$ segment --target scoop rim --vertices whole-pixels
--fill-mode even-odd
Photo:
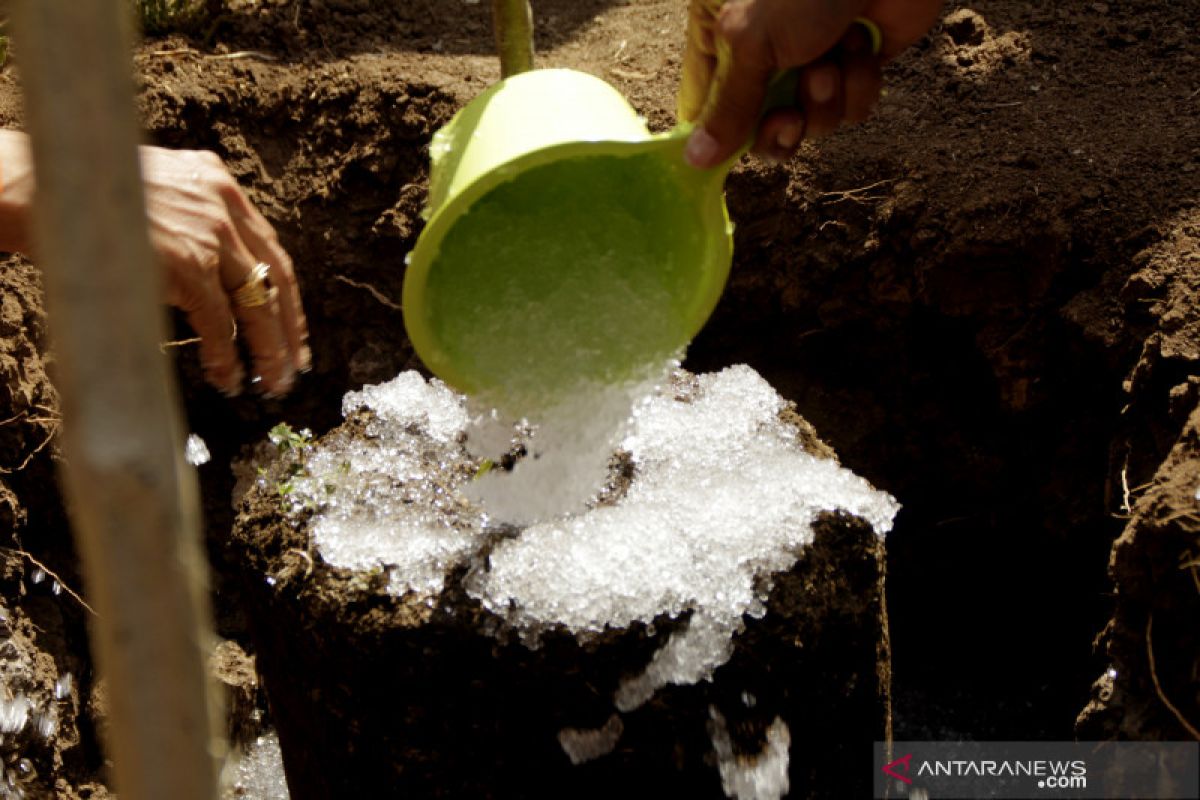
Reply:
[[[609,155],[627,157],[658,150],[673,151],[684,169],[693,170],[701,209],[701,220],[708,243],[705,261],[698,273],[696,292],[687,305],[689,325],[687,340],[693,338],[707,321],[723,291],[732,263],[732,232],[721,189],[727,169],[697,170],[683,163],[683,150],[692,126],[683,125],[639,142],[606,140],[576,141],[556,144],[530,151],[495,167],[451,197],[433,212],[410,254],[403,283],[402,305],[405,328],[416,354],[433,374],[455,389],[470,394],[489,388],[455,362],[442,345],[429,318],[426,292],[430,272],[436,260],[442,240],[466,211],[490,192],[528,170],[568,158]]]

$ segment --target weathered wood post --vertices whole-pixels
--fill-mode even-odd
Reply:
[[[493,0],[493,19],[497,49],[501,62],[501,77],[504,78],[533,69],[533,33],[532,12],[528,0]]]
[[[211,638],[195,479],[181,459],[182,436],[173,381],[157,345],[165,336],[160,271],[149,245],[137,154],[138,133],[132,91],[129,39],[129,4],[110,0],[27,0],[13,4],[38,186],[34,230],[38,259],[42,265],[64,417],[64,483],[90,598],[100,614],[92,628],[93,644],[110,699],[109,753],[115,765],[115,785],[123,800],[208,800],[217,796],[216,758],[221,748],[212,693],[208,690],[204,660]]]

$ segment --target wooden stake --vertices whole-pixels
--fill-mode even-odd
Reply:
[[[174,385],[157,343],[167,339],[160,268],[149,245],[139,170],[129,42],[131,4],[109,0],[28,0],[13,5],[37,181],[34,239],[43,272],[63,413],[64,484],[85,576],[86,591],[99,616],[92,620],[92,643],[110,698],[108,752],[114,763],[115,788],[122,800],[212,800],[217,794],[217,758],[222,752],[214,693],[209,690],[205,662],[211,641],[204,555],[199,542],[198,501],[194,473],[182,460],[183,437]]]
[[[501,63],[501,77],[504,78],[533,69],[533,33],[532,12],[528,0],[493,0],[493,17],[495,36]]]

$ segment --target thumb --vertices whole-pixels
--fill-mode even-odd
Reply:
[[[691,135],[685,151],[685,156],[691,165],[698,168],[711,168],[727,160],[749,141],[758,123],[772,70],[744,62],[734,63],[726,59],[719,68],[713,93],[701,118],[700,126]]]
[[[756,41],[759,36],[757,29],[749,25],[744,14],[728,13],[739,6],[727,6],[720,20],[720,30],[716,43],[718,55],[714,84],[698,126],[689,140],[684,154],[691,165],[698,168],[710,168],[727,160],[749,142],[759,120],[769,81],[775,68],[764,56],[770,52],[765,41]]]

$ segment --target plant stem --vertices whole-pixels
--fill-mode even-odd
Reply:
[[[493,0],[493,17],[495,36],[501,63],[501,77],[504,78],[533,69],[533,32],[532,13],[528,0]]]

